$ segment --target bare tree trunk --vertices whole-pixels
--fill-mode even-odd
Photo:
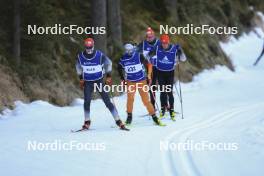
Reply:
[[[114,45],[115,46],[121,47],[122,45],[122,29],[120,7],[120,0],[109,0],[107,2],[109,3],[107,4],[108,10],[108,24],[110,31],[111,38],[112,42]]]
[[[92,0],[92,22],[93,26],[104,27],[108,26],[107,25],[107,7],[106,0]],[[101,34],[103,35],[94,35],[95,45],[95,47],[106,53],[107,51],[107,35],[105,34]]]
[[[174,23],[177,23],[178,19],[177,6],[177,0],[166,0],[164,1],[166,6],[166,7],[168,10],[170,14],[170,19],[168,19]]]
[[[13,54],[17,64],[19,66],[21,61],[20,54],[21,56],[20,46],[21,48],[20,43],[21,38],[20,27],[20,14],[21,16],[20,11],[20,0],[14,0],[14,22],[13,31],[14,29],[13,38]]]

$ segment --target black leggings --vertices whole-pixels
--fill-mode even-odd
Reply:
[[[153,87],[153,93],[151,90],[149,91],[151,103],[152,103],[153,107],[156,107],[157,108],[155,104],[156,95],[155,91],[156,93],[156,89],[157,88]],[[152,81],[151,86],[158,84],[157,83],[157,79],[158,81],[157,76],[157,71],[156,67],[153,66],[153,70]]]
[[[91,102],[92,94],[94,91],[95,85],[97,84],[99,88],[99,86],[101,83],[103,87],[104,86],[103,79],[99,79],[101,80],[91,81],[85,81],[84,92],[84,108],[85,120],[90,120],[90,106]],[[99,93],[104,103],[111,113],[114,119],[117,120],[119,119],[119,116],[117,111],[115,107],[111,101],[110,102],[110,98],[107,92],[105,92],[104,89],[102,89],[103,91],[99,91]]]
[[[174,108],[174,102],[173,89],[174,75],[174,71],[169,71],[167,72],[163,71],[159,71],[157,72],[158,78],[158,82],[160,87],[168,85],[172,86],[171,87],[171,91],[169,92],[161,91],[160,95],[161,107],[161,108],[165,108],[164,109],[169,106],[172,111]],[[169,100],[169,104],[168,106],[168,102]],[[162,91],[162,88],[161,89]]]

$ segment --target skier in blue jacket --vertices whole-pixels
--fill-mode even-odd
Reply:
[[[170,39],[168,35],[164,34],[160,36],[160,40],[161,44],[157,46],[155,52],[150,54],[150,55],[154,55],[151,59],[152,64],[157,68],[157,72],[158,82],[160,87],[170,86],[171,87],[170,91],[161,91],[160,93],[161,109],[160,118],[163,118],[165,113],[166,107],[169,107],[169,109],[171,120],[175,121],[174,100],[173,91],[174,73],[175,67],[178,63],[180,61],[186,61],[186,57],[183,51],[179,45],[177,44],[175,45],[170,43]],[[169,106],[168,103],[168,99],[169,101]]]
[[[149,54],[154,51],[155,51],[156,47],[160,44],[160,40],[157,38],[156,37],[154,32],[152,28],[148,27],[146,33],[146,39],[141,42],[137,47],[139,52],[142,53],[145,58],[149,60]],[[155,92],[156,92],[155,86],[152,85],[157,85],[157,70],[155,66],[153,64],[152,69],[151,82],[148,82],[148,84],[154,88],[153,91],[151,91],[149,92],[152,105],[155,107],[155,102],[156,96]]]
[[[124,54],[120,59],[118,65],[118,72],[122,82],[126,82],[127,88],[127,117],[126,124],[129,125],[132,123],[132,114],[135,95],[136,91],[138,91],[142,101],[144,105],[148,111],[149,114],[152,118],[155,124],[161,126],[165,126],[165,124],[162,124],[160,120],[158,118],[155,113],[155,110],[153,106],[150,101],[148,91],[145,87],[149,87],[147,84],[147,79],[150,80],[151,78],[152,65],[149,62],[149,60],[146,60],[143,55],[136,51],[134,46],[130,43],[124,45],[125,52]],[[144,65],[151,68],[148,69],[149,72],[146,76]]]
[[[92,95],[92,93],[96,87],[95,85],[100,85],[104,86],[103,78],[104,76],[104,71],[106,74],[106,79],[105,83],[111,85],[112,83],[111,73],[112,69],[112,64],[111,60],[100,51],[94,49],[94,40],[91,38],[87,38],[84,42],[85,47],[84,51],[79,53],[77,57],[76,66],[77,73],[80,79],[80,86],[84,91],[84,116],[85,118],[83,127],[81,128],[86,130],[89,129],[91,123],[90,114],[90,106]],[[102,88],[102,91],[99,91],[100,94],[104,103],[111,113],[116,123],[120,128],[120,129],[127,130],[125,126],[120,119],[116,108],[110,100],[109,95]]]

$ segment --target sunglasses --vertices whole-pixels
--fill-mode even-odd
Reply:
[[[146,36],[147,39],[151,39],[155,37],[153,36]]]
[[[93,49],[93,46],[87,47],[89,46],[84,47],[87,49]]]

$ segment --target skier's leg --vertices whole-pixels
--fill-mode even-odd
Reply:
[[[171,89],[168,93],[169,101],[169,106],[170,104],[169,110],[170,116],[173,121],[177,120],[175,118],[174,103],[173,87],[174,75],[172,75],[168,77],[167,81],[167,85],[170,85]]]
[[[117,111],[116,108],[111,101],[109,96],[107,92],[103,91],[105,90],[103,88],[101,92],[100,90],[99,93],[104,103],[111,113],[115,121],[119,120],[120,119]],[[102,87],[104,87],[104,84],[102,79],[98,81],[97,80],[96,84],[102,84]]]
[[[132,123],[132,119],[133,115],[132,116],[133,106],[135,93],[136,91],[135,86],[136,84],[132,82],[129,82],[128,80],[127,85],[127,115],[126,124],[129,125]]]
[[[90,118],[90,107],[91,99],[93,88],[93,82],[87,81],[85,81],[84,88],[84,119],[85,117],[84,122],[83,128],[88,129],[89,129],[91,121]]]
[[[160,88],[161,92],[160,90],[160,96],[161,110],[161,114],[159,115],[163,116],[165,114],[165,110],[167,105],[167,93],[165,91],[166,82],[165,81],[165,77],[161,75],[158,75],[158,81]]]
[[[153,90],[153,93],[150,89],[149,93],[151,102],[154,107],[155,107],[155,92]]]
[[[147,86],[147,84],[145,80],[140,82],[139,83],[138,90],[141,97],[141,99],[144,105],[147,109],[149,113],[149,115],[153,115],[155,114],[155,110],[151,102],[150,101],[148,92],[144,91],[143,87],[146,86]]]
[[[132,113],[133,109],[134,98],[136,91],[136,84],[132,82],[128,81],[127,84],[127,113]]]
[[[120,129],[124,130],[128,130],[123,123],[120,118],[116,108],[112,102],[111,101],[108,93],[103,89],[101,90],[103,91],[99,91],[101,97],[104,103],[111,113],[116,123],[116,125],[120,127]],[[102,87],[104,87],[103,79],[96,81],[96,84],[102,84]]]
[[[171,91],[167,92],[167,93],[169,100],[169,105],[170,105],[169,109],[172,110],[174,109],[174,102],[173,87],[174,75],[171,76],[167,78],[167,83],[165,84],[170,85],[171,89]]]
[[[85,121],[91,120],[90,119],[90,106],[92,93],[93,89],[92,85],[93,83],[89,81],[85,81],[84,90],[84,113]]]
[[[171,90],[172,91],[168,92],[169,100],[169,106],[170,104],[169,110],[171,110],[169,111],[174,110],[174,99],[173,90],[173,86],[171,86]]]
[[[157,81],[157,71],[155,67],[153,67],[152,83],[151,86],[153,86],[153,89],[149,91],[150,95],[151,102],[154,107],[155,110],[155,105],[156,101],[155,103],[156,96],[156,92],[155,94],[156,90],[156,86],[155,88]]]
[[[164,124],[162,124],[162,123],[158,118],[155,113],[155,110],[151,102],[150,101],[148,92],[144,88],[144,86],[147,86],[147,82],[145,80],[138,83],[138,90],[141,97],[141,99],[143,103],[147,109],[149,113],[149,115],[151,115],[153,120],[155,124],[160,126],[164,126]]]

